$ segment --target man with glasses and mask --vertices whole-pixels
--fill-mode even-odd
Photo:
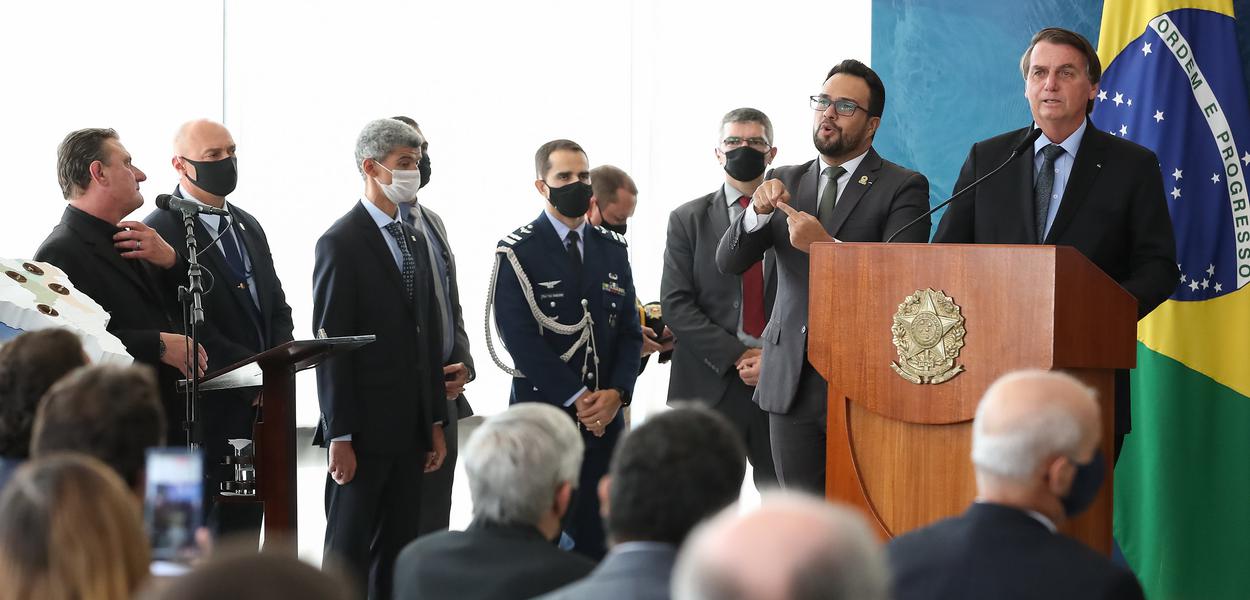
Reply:
[[[751,205],[730,226],[720,241],[716,258],[718,268],[724,273],[745,274],[771,247],[776,253],[778,280],[773,316],[763,331],[763,363],[755,393],[756,403],[768,413],[774,462],[781,486],[823,494],[825,485],[826,417],[826,381],[807,360],[809,247],[813,242],[884,240],[928,210],[928,183],[924,176],[883,159],[871,148],[885,105],[885,88],[877,74],[858,60],[845,60],[830,70],[820,93],[809,98],[814,112],[812,140],[820,156],[804,164],[773,169],[754,193]],[[924,219],[897,237],[900,242],[926,242],[928,237],[928,220]]]
[[[202,298],[207,321],[199,334],[208,353],[225,366],[294,339],[291,312],[277,274],[267,237],[257,219],[226,198],[235,190],[238,179],[236,145],[226,126],[202,118],[182,124],[175,137],[172,165],[181,178],[172,195],[229,212],[230,216],[201,213],[195,221],[195,233],[208,292]],[[209,526],[218,534],[247,533],[258,544],[262,513],[260,503],[232,502],[216,503],[220,482],[233,479],[232,468],[219,465],[221,458],[234,453],[227,439],[252,439],[256,412],[256,389],[205,392],[197,415],[210,468],[206,469],[205,506],[210,508]],[[179,252],[185,272],[186,232],[181,212],[157,209],[143,220]],[[164,290],[174,303],[178,302],[176,285]]]
[[[443,426],[447,421],[446,389],[444,384],[442,319],[434,287],[426,238],[400,219],[399,204],[413,201],[421,183],[419,164],[423,139],[414,128],[390,118],[369,122],[357,137],[355,160],[364,180],[364,196],[318,240],[315,251],[313,331],[329,336],[376,335],[376,341],[328,360],[316,368],[321,419],[313,442],[328,448],[325,551],[326,561],[344,561],[363,593],[366,582],[370,598],[389,598],[397,552],[419,535],[423,474],[439,469],[445,457]]]
[[[572,550],[598,561],[607,550],[597,496],[593,493],[606,470],[616,441],[622,433],[624,420],[620,407],[629,405],[637,373],[642,340],[625,238],[601,227],[588,224],[586,217],[592,193],[588,157],[578,144],[561,138],[542,145],[535,155],[536,189],[546,202],[543,213],[531,223],[516,230],[499,242],[495,257],[497,268],[489,301],[495,304],[497,328],[516,368],[507,367],[491,352],[497,363],[513,376],[510,403],[540,401],[563,408],[581,427],[585,448],[578,489],[591,491],[579,493],[566,518],[564,545],[571,540]]]
[[[712,407],[731,420],[747,448],[757,489],[777,485],[769,436],[769,415],[751,400],[761,371],[762,336],[776,292],[775,251],[769,250],[741,275],[720,273],[715,266],[716,249],[720,239],[742,212],[749,208],[750,199],[764,179],[766,169],[776,156],[772,123],[764,113],[754,108],[737,108],[723,116],[715,154],[724,171],[724,182],[713,192],[677,207],[669,216],[661,290],[664,320],[682,341],[675,347],[668,396],[669,402],[696,401]]]

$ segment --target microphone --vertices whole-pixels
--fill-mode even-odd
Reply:
[[[1034,128],[1013,150],[1008,158],[1001,164],[990,172],[974,181],[944,201],[933,207],[915,219],[903,226],[885,240],[887,244],[891,242],[901,233],[942,208],[947,206],[957,198],[977,186],[982,182],[992,176],[1012,162],[1015,158],[1033,145],[1043,132],[1040,128]]]
[[[158,208],[165,210],[181,211],[185,213],[197,213],[222,216],[231,216],[228,211],[216,208],[169,194],[160,194],[155,198],[155,203]]]

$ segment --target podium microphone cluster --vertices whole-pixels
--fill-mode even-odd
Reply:
[[[985,180],[994,175],[1013,161],[1018,156],[1033,145],[1042,133],[1041,129],[1035,127],[1024,140],[1019,143],[1005,161],[990,172],[974,181],[944,201],[936,205],[915,219],[903,226],[885,240],[887,244],[891,242],[900,234],[934,213],[950,204],[956,199],[977,186]],[[160,201],[158,197],[158,206]]]
[[[155,202],[156,206],[163,210],[180,211],[184,213],[194,213],[224,216],[230,216],[229,212],[225,210],[216,208],[190,200],[168,194],[161,194],[156,197]]]

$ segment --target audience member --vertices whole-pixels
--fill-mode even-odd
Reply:
[[[612,547],[602,563],[586,578],[543,598],[551,600],[669,599],[670,579],[678,548],[697,524],[737,500],[746,470],[746,450],[729,421],[711,409],[695,406],[673,409],[650,418],[624,437],[611,463],[608,475],[601,482],[598,490]]]
[[[74,600],[129,600],[148,578],[149,553],[141,522],[139,507],[119,477],[97,459],[77,454],[65,453],[35,459],[18,470],[0,497],[0,599]]]
[[[1099,407],[1094,392],[1067,374],[1039,371],[1023,371],[1005,375],[989,387],[978,406],[973,427],[972,456],[978,486],[978,499],[964,514],[900,536],[887,546],[898,599],[991,598],[1137,599],[1144,597],[1134,574],[1073,539],[1057,533],[1056,527],[1088,507],[1100,489],[1107,460],[1099,450],[1101,431]]]
[[[250,546],[219,552],[186,575],[151,587],[141,598],[145,600],[271,600],[289,598],[304,600],[353,600],[357,597],[344,578],[332,570],[322,571],[297,559],[289,549],[278,552],[270,551],[267,543],[266,551],[259,554]]]
[[[699,527],[679,555],[673,582],[673,597],[682,600],[884,600],[889,597],[889,579],[882,551],[863,517],[849,508],[830,504],[822,499],[793,492],[777,492],[764,495],[761,507],[740,514],[737,506],[728,508],[710,522]]]
[[[88,361],[79,338],[69,330],[56,328],[23,333],[0,347],[0,490],[12,474],[29,456],[31,431],[39,400],[52,385],[72,370],[85,365]]]
[[[126,367],[103,365],[84,368],[72,373],[53,386],[44,397],[36,416],[30,454],[35,458],[61,451],[79,452],[99,459],[119,474],[136,496],[143,498],[146,449],[165,444],[165,417],[152,370],[144,365]]]
[[[564,552],[553,543],[561,531],[561,519],[571,505],[582,462],[583,441],[571,417],[559,409],[543,403],[522,403],[486,420],[469,437],[464,449],[465,467],[473,504],[473,520],[466,531],[439,532],[419,538],[403,550],[395,563],[395,599],[528,599],[555,589],[583,577],[593,569],[593,563],[580,555]]]

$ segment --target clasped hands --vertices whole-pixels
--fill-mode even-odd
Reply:
[[[606,431],[606,427],[613,421],[622,404],[620,393],[615,389],[605,389],[596,391],[588,391],[582,394],[574,403],[577,410],[577,417],[580,424],[597,437],[602,437]]]

